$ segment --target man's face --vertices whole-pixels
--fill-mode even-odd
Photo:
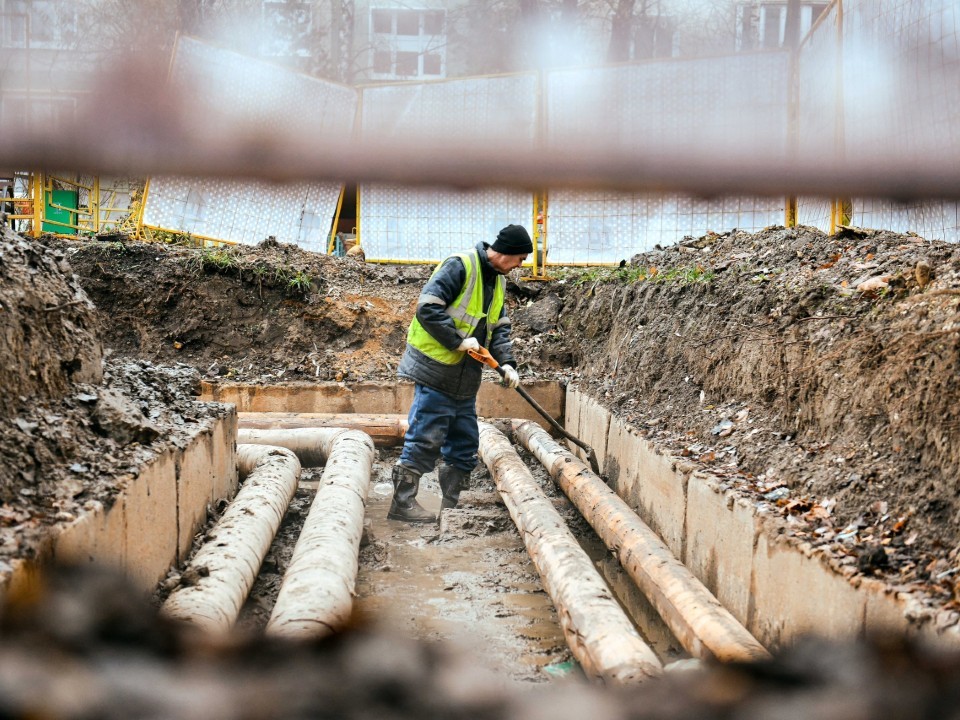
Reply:
[[[505,275],[514,269],[521,266],[527,257],[527,254],[517,255],[508,255],[496,252],[488,253],[488,258],[492,267],[499,273]]]

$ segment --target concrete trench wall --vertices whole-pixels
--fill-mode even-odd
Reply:
[[[190,551],[194,535],[205,521],[207,504],[234,495],[237,489],[236,446],[237,415],[231,410],[201,425],[184,448],[170,446],[141,467],[137,476],[126,478],[116,499],[108,509],[97,501],[75,520],[55,527],[35,560],[15,562],[8,572],[0,574],[0,590],[14,591],[31,582],[38,565],[48,561],[96,563],[121,570],[143,591],[153,590],[172,564],[185,558]]]
[[[203,382],[201,400],[236,404],[238,412],[331,413],[377,414],[407,414],[413,399],[414,385],[407,382],[369,382],[346,385],[339,383],[294,383],[268,386],[239,383],[213,383]],[[493,382],[483,382],[477,398],[477,411],[479,416],[489,418],[520,418],[538,421],[544,421],[518,393]],[[554,419],[563,422],[565,397],[564,390],[558,383],[534,381],[523,385],[532,396]]]
[[[781,519],[762,514],[749,501],[722,487],[715,479],[684,462],[659,454],[653,446],[586,394],[546,382],[526,386],[548,412],[595,449],[613,488],[736,617],[769,649],[775,649],[808,632],[837,638],[884,630],[912,633],[928,631],[910,621],[917,608],[909,596],[893,592],[881,581],[859,577],[832,565],[809,546],[783,537]],[[152,590],[173,562],[187,558],[194,535],[205,519],[207,504],[234,495],[237,488],[236,457],[237,412],[232,411],[200,428],[185,449],[169,448],[157,456],[128,482],[110,509],[98,505],[72,523],[58,527],[39,558],[100,562],[125,570],[143,590]],[[205,384],[202,399],[231,403],[241,412],[406,414],[414,390],[410,384],[368,383],[346,386],[337,383],[303,384],[279,386]],[[543,420],[515,393],[492,383],[484,383],[477,401],[481,417]],[[0,576],[0,590],[29,581],[35,563],[22,561]]]
[[[884,630],[913,633],[927,631],[909,620],[917,609],[910,597],[893,592],[880,580],[853,576],[852,570],[832,566],[809,546],[783,538],[780,518],[759,513],[752,503],[721,487],[715,479],[684,462],[658,453],[654,447],[594,400],[572,388],[564,391],[558,383],[541,382],[525,385],[538,402],[567,428],[594,448],[619,494],[713,593],[765,646],[773,650],[808,632],[836,638]],[[406,414],[414,391],[409,383],[364,383],[347,386],[337,383],[298,383],[280,386],[261,386],[242,384],[205,384],[203,399],[235,403],[239,412]],[[543,421],[517,394],[493,383],[483,383],[478,399],[478,415],[490,418],[520,418]]]
[[[38,567],[49,560],[99,563],[122,570],[144,591],[153,590],[172,564],[188,556],[194,536],[205,520],[207,504],[222,498],[232,498],[237,489],[236,452],[237,412],[316,412],[329,413],[406,414],[413,397],[412,383],[361,383],[348,386],[338,383],[302,383],[279,386],[204,383],[201,400],[231,403],[236,408],[200,427],[185,448],[169,447],[141,467],[137,476],[121,480],[122,490],[109,508],[94,502],[76,520],[55,526],[34,560],[16,560],[7,567],[0,567],[0,596],[30,584]],[[478,413],[485,417],[511,417],[540,418],[517,393],[493,383],[484,383],[478,398]],[[564,391],[555,383],[532,383],[529,387],[532,396],[558,421],[563,419]]]
[[[881,581],[857,576],[850,570],[833,566],[810,546],[782,536],[783,524],[779,517],[761,514],[750,501],[722,488],[714,478],[681,461],[659,454],[653,446],[594,400],[574,389],[567,389],[567,429],[593,447],[617,492],[747,629],[769,649],[776,649],[806,633],[841,638],[886,631],[934,636],[929,624],[919,626],[910,620],[917,612],[916,600],[892,590]],[[957,634],[939,637],[956,643]]]

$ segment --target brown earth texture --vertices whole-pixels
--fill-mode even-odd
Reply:
[[[848,576],[873,575],[925,601],[929,611],[922,620],[944,628],[960,620],[960,549],[958,363],[960,359],[960,247],[915,236],[852,228],[830,236],[811,228],[772,227],[755,234],[737,232],[693,238],[625,260],[619,268],[551,269],[552,280],[511,276],[508,299],[522,378],[558,379],[594,396],[687,470],[707,472],[776,518],[780,532],[817,548]],[[4,232],[0,257],[0,562],[31,555],[44,528],[71,518],[88,503],[109,504],[123,475],[190,426],[225,409],[194,401],[201,381],[356,381],[394,378],[410,317],[430,267],[384,266],[313,254],[268,240],[257,247],[199,249],[174,245],[25,238]],[[92,685],[88,667],[46,664],[35,648],[51,644],[50,658],[89,657],[103,669],[125,664],[123,653],[139,642],[151,658],[137,657],[158,717],[185,714],[190,694],[173,689],[188,679],[200,693],[215,661],[234,679],[214,688],[235,698],[217,717],[256,716],[258,697],[273,697],[275,714],[341,717],[583,717],[772,717],[848,717],[851,698],[870,697],[862,716],[947,717],[928,710],[955,706],[958,661],[902,646],[796,647],[765,669],[732,669],[708,682],[673,680],[622,706],[614,695],[516,696],[461,689],[444,670],[461,662],[420,646],[362,636],[287,653],[262,640],[202,648],[148,618],[106,580],[69,578],[52,581],[49,598],[5,609],[0,668],[29,668],[20,686],[0,692],[0,714],[16,715],[16,692],[79,692],[93,716],[129,716],[130,707],[96,705],[109,691],[133,686],[102,671]],[[384,658],[380,675],[349,676],[357,656]],[[288,679],[309,669],[316,691]],[[66,600],[63,592],[86,589],[86,600]],[[608,462],[606,480],[616,485],[619,468]]]
[[[598,399],[688,469],[706,470],[786,522],[783,531],[826,552],[848,574],[875,574],[904,590],[922,591],[941,627],[958,621],[955,580],[960,548],[960,413],[956,380],[960,366],[960,247],[915,236],[850,228],[830,237],[816,229],[771,227],[761,232],[713,234],[635,256],[618,268],[552,269],[550,281],[511,276],[509,300],[521,377],[570,381]],[[45,241],[67,260],[98,311],[109,357],[192,365],[208,380],[279,382],[306,380],[356,381],[393,378],[420,287],[431,270],[427,267],[379,265],[309,253],[270,241],[250,248],[196,249],[163,244]],[[616,483],[617,467],[607,467],[608,481]]]

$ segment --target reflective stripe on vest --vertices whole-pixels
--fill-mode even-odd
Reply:
[[[451,257],[458,257],[464,265],[466,276],[463,288],[452,304],[447,307],[445,311],[451,318],[461,338],[465,338],[472,335],[481,321],[486,317],[487,321],[485,346],[489,345],[495,325],[499,322],[503,307],[505,294],[505,277],[498,275],[495,283],[493,296],[487,313],[483,313],[483,287],[479,255],[476,250],[471,253],[460,253]],[[458,364],[466,354],[456,350],[449,350],[425,330],[415,316],[408,331],[407,343],[432,359],[447,365]],[[434,271],[431,278],[441,269],[442,263]]]

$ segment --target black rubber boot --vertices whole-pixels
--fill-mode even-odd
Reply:
[[[457,506],[461,490],[465,489],[469,486],[470,471],[461,470],[442,462],[438,468],[438,479],[443,497],[440,510],[454,508]]]
[[[405,521],[411,523],[421,523],[434,522],[438,519],[435,514],[425,509],[417,502],[416,498],[419,488],[420,474],[413,470],[401,465],[395,465],[392,474],[394,489],[393,501],[387,515],[388,519]]]

